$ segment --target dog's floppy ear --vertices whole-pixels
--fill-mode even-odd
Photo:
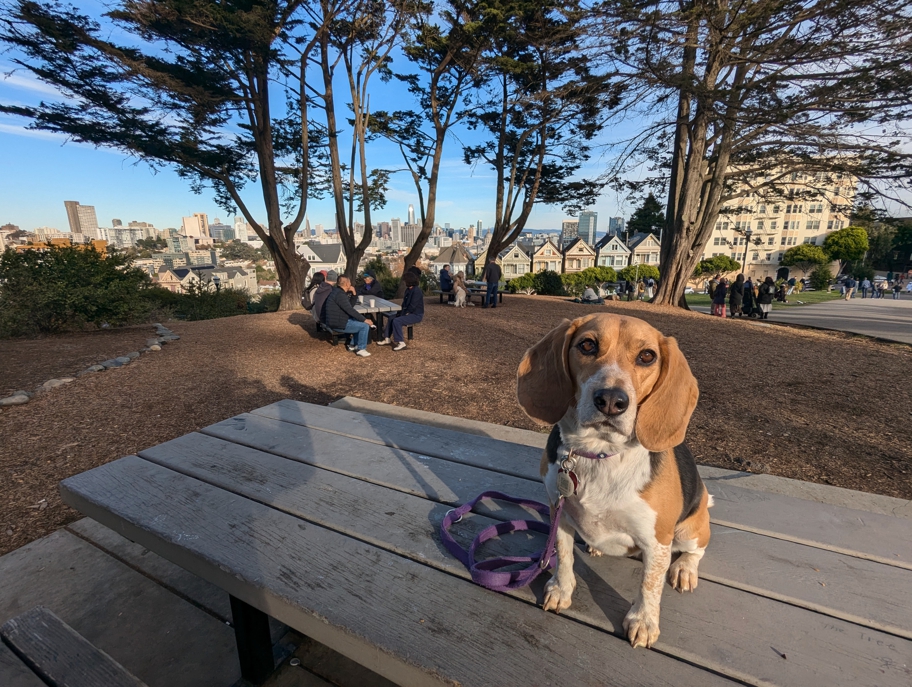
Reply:
[[[550,332],[539,342],[527,350],[519,365],[517,377],[517,396],[519,404],[530,418],[542,424],[556,424],[564,415],[573,399],[575,391],[568,367],[568,351],[570,339],[579,325],[580,320],[571,321],[566,320]]]
[[[663,336],[660,345],[660,359],[661,369],[660,376],[651,392],[639,406],[636,423],[636,436],[641,445],[653,452],[659,452],[673,448],[683,442],[691,416],[697,404],[699,393],[697,382],[690,369],[674,338]]]

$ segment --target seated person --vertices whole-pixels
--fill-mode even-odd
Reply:
[[[318,330],[320,323],[320,318],[323,306],[329,294],[332,290],[333,285],[327,280],[326,275],[322,272],[317,272],[312,278],[308,291],[310,295],[310,300],[312,305],[311,312],[314,319],[318,324]],[[336,273],[332,273],[334,277]]]
[[[588,286],[584,291],[582,298],[583,302],[600,302],[601,300],[596,292],[592,286]]]
[[[384,294],[382,286],[372,271],[366,271],[362,276],[364,281],[358,290],[358,296],[380,298],[384,298]]]
[[[461,271],[456,274],[453,284],[453,288],[455,296],[455,301],[449,304],[459,307],[466,307],[468,294],[468,288],[465,281],[465,274]],[[469,302],[468,305],[474,305]]]
[[[441,271],[439,277],[440,288],[442,292],[448,293],[453,291],[454,283],[450,270],[450,264],[445,264]]]
[[[403,333],[403,327],[421,322],[424,314],[424,301],[418,278],[413,272],[406,272],[402,279],[406,286],[405,294],[400,311],[387,322],[384,340],[376,342],[380,345],[387,345],[391,343],[395,343],[393,350],[398,351],[406,348]]]
[[[354,309],[354,305],[357,300],[357,295],[349,279],[344,276],[339,276],[336,284],[322,306],[321,321],[324,325],[332,330],[354,335],[354,343],[347,348],[362,357],[369,357],[370,353],[366,349],[370,329],[375,328],[374,324],[365,321],[365,317]]]

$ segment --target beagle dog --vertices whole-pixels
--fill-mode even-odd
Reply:
[[[693,456],[683,441],[699,395],[697,383],[674,338],[665,337],[643,320],[602,312],[562,323],[526,352],[519,366],[517,394],[520,406],[536,422],[554,425],[540,467],[553,512],[563,496],[563,510],[556,539],[557,567],[545,590],[543,609],[558,612],[570,606],[576,583],[573,567],[574,535],[578,531],[593,555],[642,556],[643,576],[640,591],[623,623],[631,645],[651,647],[659,636],[659,608],[665,576],[678,592],[691,591],[698,585],[698,566],[710,538],[709,512],[712,501],[698,473]],[[672,564],[672,553],[680,554]]]

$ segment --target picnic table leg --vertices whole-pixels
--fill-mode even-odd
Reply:
[[[242,677],[255,685],[261,684],[271,675],[275,667],[268,615],[231,595],[230,602]]]

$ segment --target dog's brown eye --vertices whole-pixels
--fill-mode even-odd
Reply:
[[[654,351],[646,349],[640,353],[637,359],[638,363],[645,365],[649,365],[653,363],[656,359],[656,355]]]
[[[584,355],[593,355],[597,353],[598,347],[597,343],[591,339],[585,339],[576,346]]]

